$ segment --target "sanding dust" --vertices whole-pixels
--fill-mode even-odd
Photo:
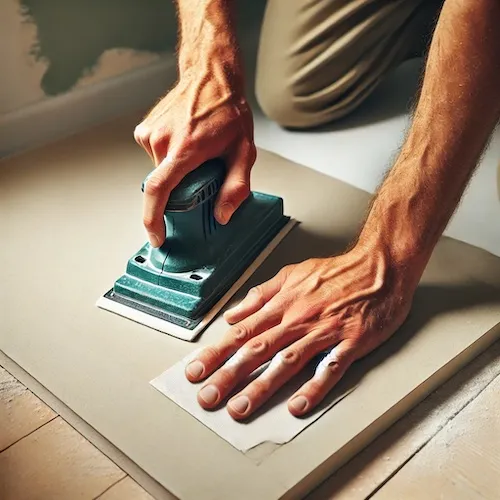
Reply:
[[[418,442],[422,442],[423,436],[434,437],[444,428],[452,424],[457,425],[454,419],[457,415],[479,395],[496,377],[500,376],[500,343],[496,343],[493,347],[480,358],[486,360],[489,354],[494,354],[494,348],[498,351],[497,360],[485,364],[478,372],[467,377],[466,373],[471,370],[473,366],[467,367],[455,377],[463,376],[459,389],[450,396],[450,387],[445,385],[436,390],[430,397],[423,401],[419,407],[415,408],[415,416],[427,413],[427,415],[416,428],[418,429]],[[468,422],[464,419],[461,424],[464,428],[459,432],[466,433],[468,428]],[[479,357],[474,364],[481,361]],[[412,412],[407,416],[412,417]],[[452,380],[449,386],[453,386]]]

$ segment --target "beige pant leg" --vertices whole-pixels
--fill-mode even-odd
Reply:
[[[265,114],[282,126],[294,128],[306,128],[320,125],[345,116],[360,104],[372,91],[388,71],[405,60],[423,52],[429,40],[433,25],[439,13],[443,0],[268,0],[259,49],[256,85],[257,99]]]

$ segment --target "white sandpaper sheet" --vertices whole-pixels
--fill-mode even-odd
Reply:
[[[271,443],[277,445],[287,443],[320,417],[328,410],[350,393],[355,387],[339,386],[319,408],[308,416],[301,418],[295,417],[288,411],[287,404],[288,398],[312,375],[313,370],[320,360],[313,361],[308,369],[285,386],[272,397],[255,415],[244,422],[239,422],[232,419],[223,404],[218,409],[210,411],[205,410],[197,403],[197,395],[202,383],[194,384],[188,381],[184,374],[186,366],[200,350],[196,350],[156,378],[150,384],[203,424],[240,451],[246,452],[264,443]],[[265,368],[265,364],[259,371]],[[251,376],[257,376],[256,372]]]

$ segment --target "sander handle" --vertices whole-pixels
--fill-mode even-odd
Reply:
[[[165,208],[165,213],[170,212],[185,212],[191,210],[215,197],[223,183],[226,173],[226,168],[223,160],[218,158],[209,160],[205,162],[197,168],[187,174],[171,192],[169,199]],[[142,192],[144,192],[147,183],[149,179],[156,170],[152,170],[142,183]]]

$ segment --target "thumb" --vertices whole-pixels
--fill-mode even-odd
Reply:
[[[215,217],[220,224],[227,224],[234,213],[245,199],[250,195],[250,172],[256,158],[256,152],[254,144],[246,143],[238,146],[235,152],[227,157],[228,167],[226,178],[219,192],[215,208]]]

